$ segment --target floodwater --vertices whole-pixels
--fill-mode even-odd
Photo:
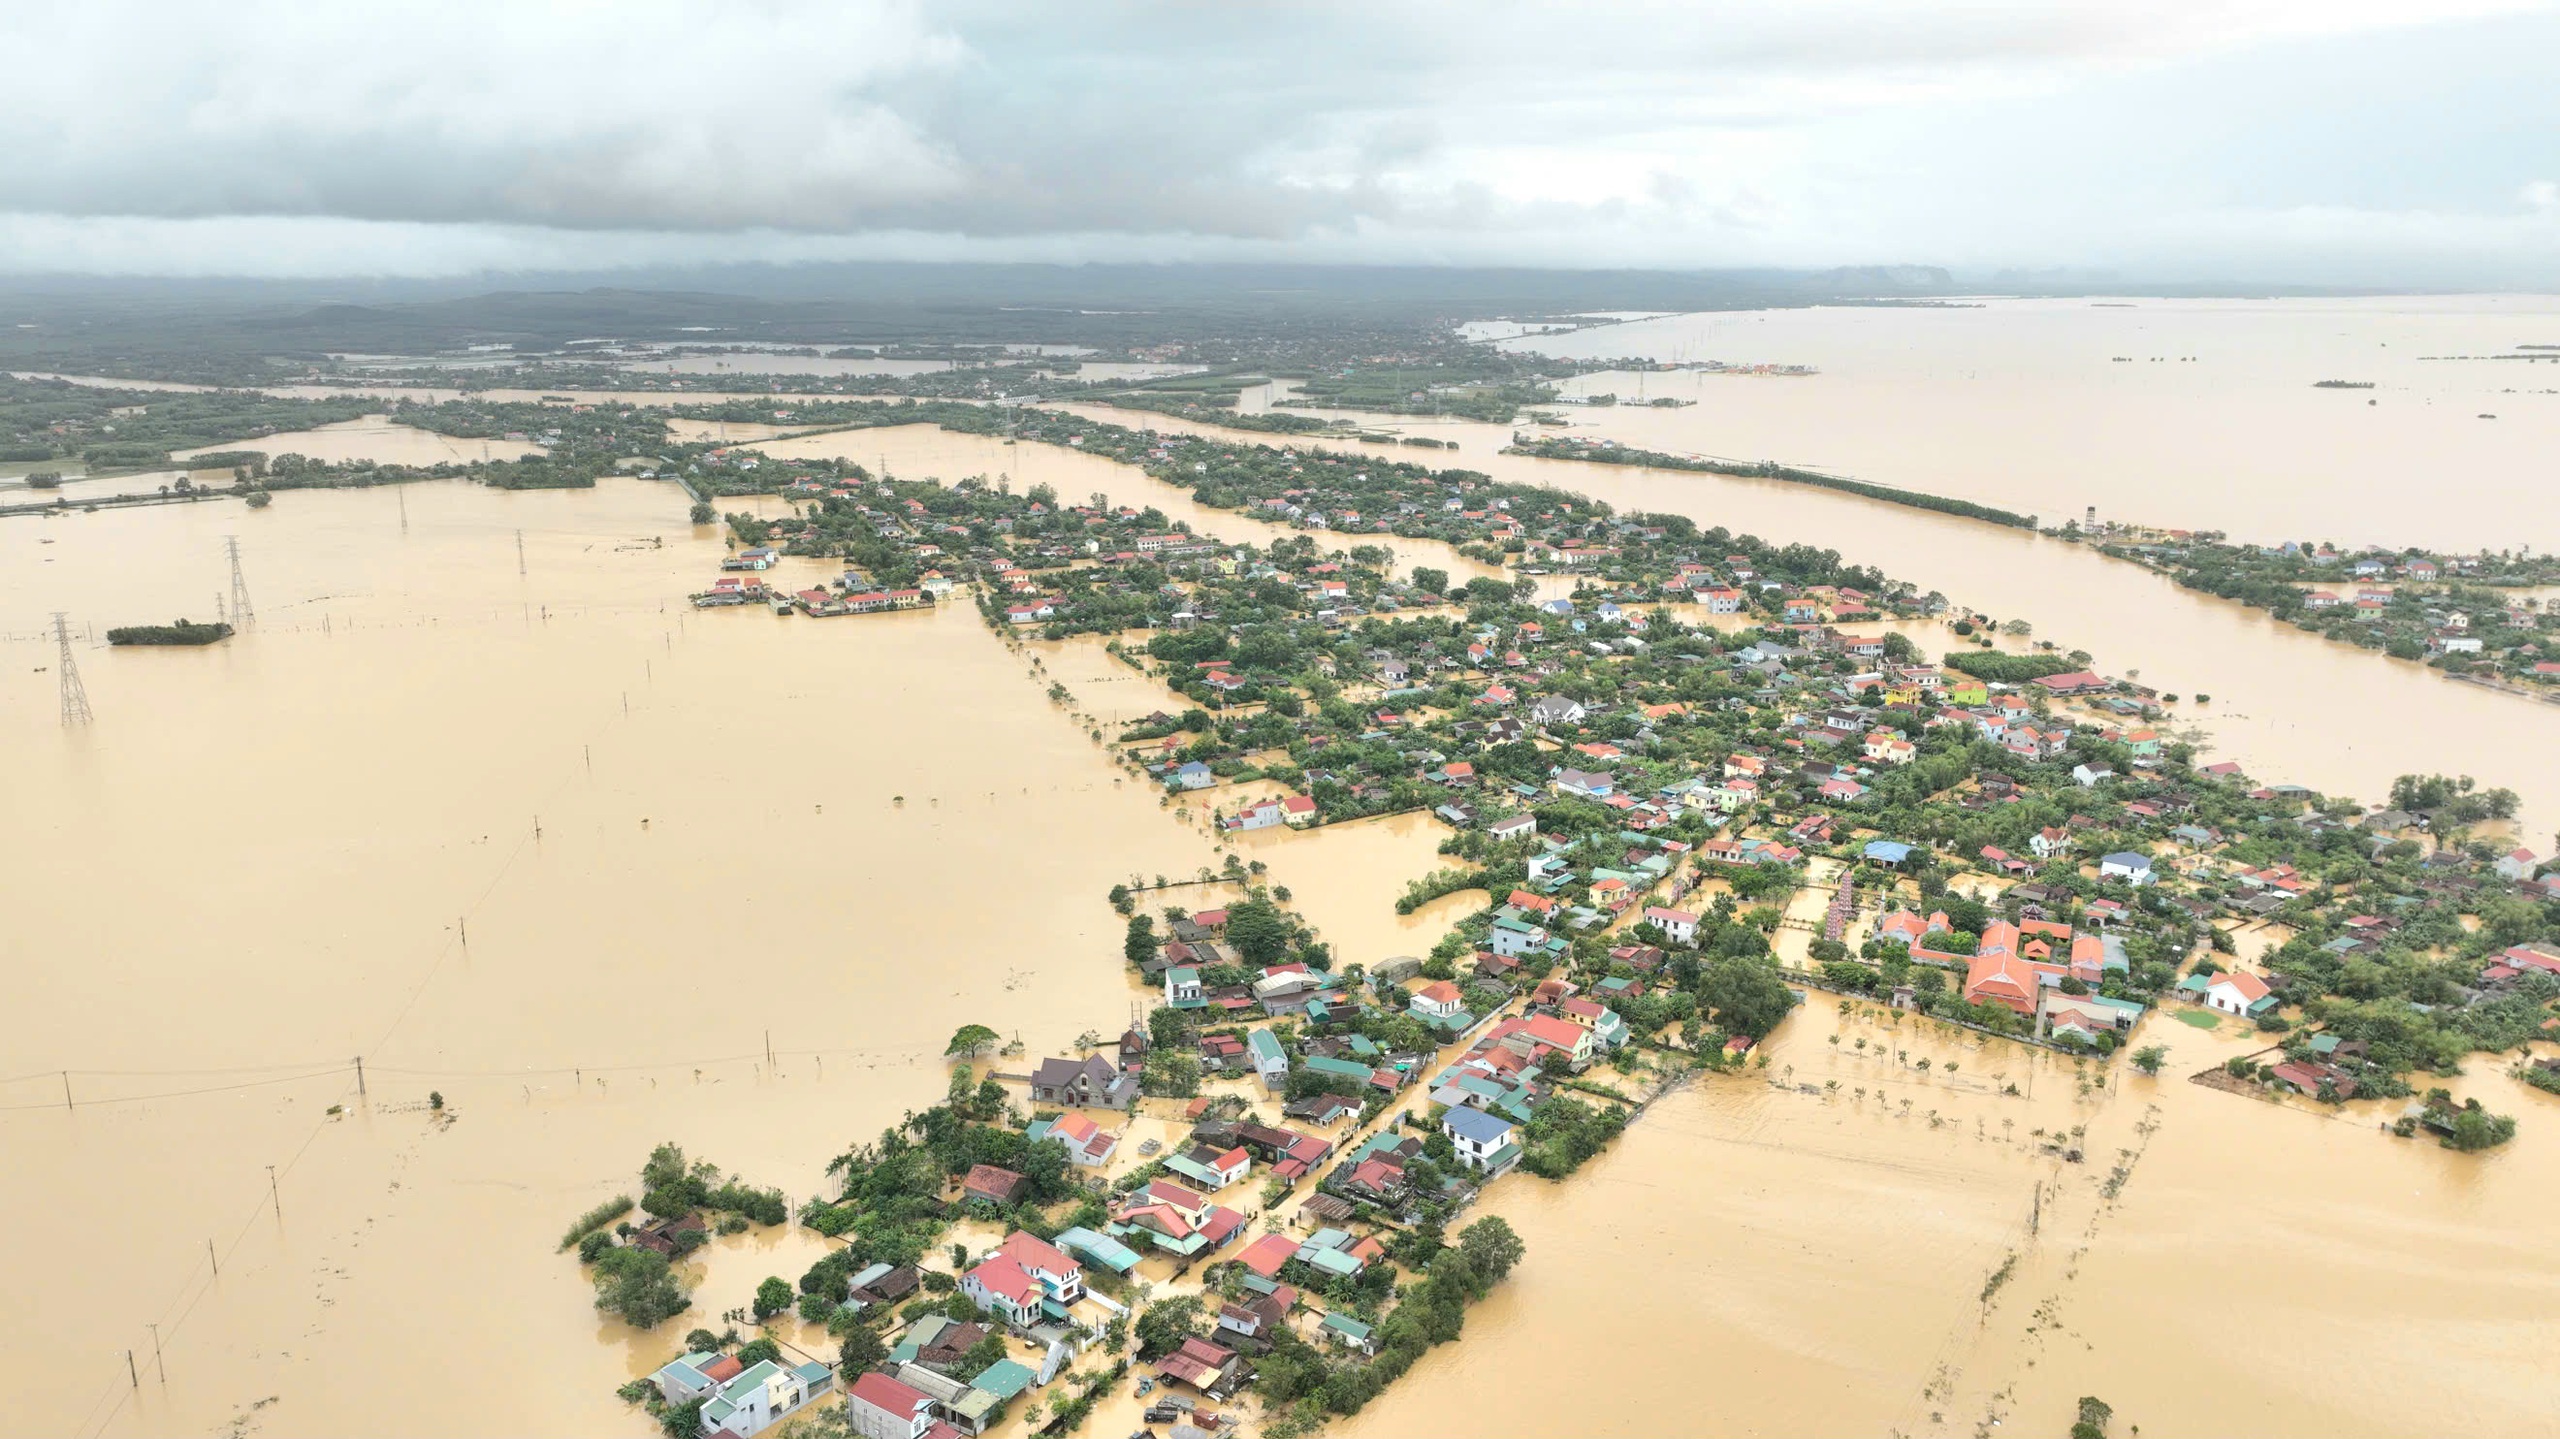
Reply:
[[[1527,1259],[1470,1317],[1466,1332],[1337,1432],[1356,1437],[1413,1434],[1964,1434],[2061,1432],[2083,1394],[2114,1405],[2116,1431],[2161,1435],[2549,1434],[2560,1414],[2560,1383],[2544,1361],[2560,1327],[2560,1254],[2531,1237],[2543,1197],[2560,1174],[2560,1105],[2481,1066],[2458,1087],[2522,1121],[2511,1148],[2480,1160],[2377,1134],[2371,1104],[2338,1117],[2204,1090],[2181,1076],[2258,1047],[2256,1037],[2153,1019],[2141,1036],[2173,1050],[2160,1079],[2122,1071],[2087,1088],[2070,1061],[1919,1024],[1845,1019],[1820,994],[1771,1040],[1769,1068],[1704,1079],[1656,1106],[1609,1151],[1562,1185],[1510,1177],[1487,1200],[1526,1240]],[[2085,1163],[2047,1155],[2035,1133],[2084,1129]],[[2134,1156],[2112,1200],[2105,1190],[2128,1149]]]
[[[569,1217],[631,1181],[649,1146],[666,1139],[800,1198],[818,1190],[827,1158],[940,1093],[942,1040],[975,1021],[1043,1046],[1127,1022],[1110,884],[1136,870],[1186,873],[1213,857],[1075,727],[1050,716],[1027,663],[966,608],[841,622],[682,607],[722,551],[669,486],[610,480],[594,491],[503,493],[459,483],[285,494],[263,513],[219,503],[0,525],[0,593],[18,622],[0,646],[0,733],[25,762],[0,856],[12,921],[0,939],[22,1016],[0,1057],[0,1214],[24,1242],[0,1266],[7,1346],[49,1359],[1,1432],[208,1433],[272,1395],[257,1432],[638,1433],[611,1389],[662,1360],[684,1326],[642,1339],[596,1318],[575,1265],[552,1251]],[[49,607],[96,626],[197,614],[226,583],[221,536],[239,534],[261,627],[208,651],[78,651],[96,725],[57,726],[53,646],[31,633]],[[767,1272],[793,1277],[816,1253],[807,1235],[723,1240],[688,1323],[741,1303]],[[1274,857],[1274,879],[1314,895],[1329,878]],[[1346,873],[1384,906],[1392,876]]]
[[[2226,532],[2246,541],[2326,540],[2462,550],[2560,544],[2560,509],[2547,501],[2560,441],[2560,351],[2517,347],[2560,344],[2560,296],[2471,296],[2254,300],[1985,300],[1976,307],[1835,307],[1673,316],[1502,342],[1505,347],[1576,358],[1818,365],[1816,377],[1608,373],[1576,378],[1567,394],[1615,393],[1618,407],[1565,410],[1574,431],[1674,453],[1784,462],[2009,508],[2054,524],[2094,506],[2102,519]],[[1694,408],[1637,408],[1630,400],[1694,400]],[[2324,379],[2371,384],[2373,389],[2316,389]]]
[[[2412,772],[2466,773],[2522,796],[2522,833],[2548,835],[2560,821],[2560,708],[2454,681],[2421,665],[2322,639],[2247,607],[2181,588],[2162,576],[2062,540],[1812,487],[1710,474],[1500,455],[1506,428],[1447,421],[1429,432],[1461,439],[1463,453],[1444,462],[1507,480],[1588,494],[1620,508],[1685,513],[1702,525],[1823,546],[1994,617],[2029,621],[2035,638],[2090,652],[2099,668],[2181,696],[2172,723],[2202,730],[2217,754],[2238,760],[2256,777],[2378,801],[2396,775]],[[1154,428],[1233,438],[1235,431],[1154,415]],[[1354,441],[1296,438],[1290,443],[1348,453],[1375,453]],[[1957,636],[1913,636],[1931,653],[1955,647]]]
[[[454,437],[402,424],[386,416],[367,416],[306,429],[175,452],[173,458],[183,460],[202,454],[235,451],[256,451],[271,456],[291,453],[324,462],[368,461],[419,466],[497,460],[513,460],[546,453],[544,445],[499,439]]]
[[[1182,822],[1086,734],[1171,698],[1091,643],[1010,644],[966,610],[823,621],[681,607],[722,549],[667,486],[610,480],[594,491],[499,493],[460,483],[284,494],[263,513],[224,502],[0,523],[0,735],[25,762],[0,857],[12,922],[0,935],[25,1023],[0,1048],[0,1216],[21,1239],[0,1262],[0,1340],[48,1361],[0,1432],[515,1433],[641,1433],[611,1391],[772,1273],[796,1277],[820,1242],[787,1230],[721,1240],[701,1263],[696,1312],[648,1338],[597,1319],[557,1234],[664,1139],[800,1198],[818,1190],[826,1158],[940,1094],[942,1038],[977,1021],[1043,1049],[1123,1024],[1132,998],[1104,890],[1133,874],[1186,875],[1222,859],[1197,808]],[[2067,1061],[1837,1014],[1820,996],[1770,1042],[1768,1070],[1701,1079],[1562,1186],[1512,1177],[1488,1199],[1527,1239],[1530,1257],[1467,1327],[1341,1433],[1605,1433],[2058,1432],[2083,1393],[2152,1434],[2550,1433],[2559,1428],[2560,1256],[2537,1238],[2560,1167],[2560,1105],[2477,1060],[2456,1088],[2520,1119],[2519,1139],[2485,1159],[2377,1136],[2373,1105],[2336,1116],[2213,1093],[2178,1077],[2256,1047],[2255,1036],[2155,1021],[2141,1039],[2173,1048],[2165,1075],[2083,1093]],[[2315,639],[2060,543],[1798,486],[1495,457],[1496,428],[1448,426],[1468,467],[1844,551],[2182,692],[2211,691],[2202,722],[2260,775],[2372,795],[2399,769],[2459,768],[2525,793],[2529,834],[2547,831],[2560,776],[2544,709]],[[1437,826],[1415,818],[1235,837],[1351,961],[1424,952],[1465,900],[1392,914],[1404,881],[1437,866]],[[1239,541],[1270,531],[1099,457],[918,428],[776,442],[948,479],[981,472],[1144,505]],[[226,583],[220,537],[240,535],[261,628],[210,651],[77,651],[98,724],[60,729],[46,610],[89,628],[203,614]],[[1831,380],[1832,360],[1739,347],[1721,358],[1820,362],[1816,380],[1696,378],[1755,394]],[[2084,1165],[2041,1153],[2032,1131],[2086,1126]],[[1399,561],[1474,573],[1438,546],[1397,545]],[[1630,326],[1588,333],[1623,354]]]

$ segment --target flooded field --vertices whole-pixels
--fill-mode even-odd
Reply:
[[[257,516],[227,506],[120,512],[0,526],[0,588],[13,615],[60,607],[103,624],[198,610],[223,583],[220,536],[241,533],[261,628],[212,651],[80,651],[97,726],[74,734],[56,726],[52,648],[19,624],[1,645],[0,730],[31,761],[0,856],[16,918],[0,941],[27,1013],[116,1016],[114,1024],[21,1026],[0,1066],[0,1216],[45,1240],[7,1262],[6,1341],[55,1359],[8,1432],[211,1433],[271,1395],[258,1432],[636,1433],[612,1387],[662,1361],[670,1340],[599,1323],[557,1233],[664,1139],[798,1196],[816,1191],[827,1158],[940,1092],[942,1040],[969,1021],[1050,1045],[1127,1019],[1108,885],[1135,870],[1189,872],[1212,856],[1043,702],[1026,664],[967,611],[832,622],[681,608],[720,553],[664,486],[612,481],[592,492],[498,493],[458,483],[288,495]],[[808,1236],[724,1240],[696,1302],[704,1318],[742,1302],[762,1276],[806,1267]],[[1389,876],[1273,859],[1275,877],[1318,901],[1334,875],[1387,902]],[[152,1371],[149,1323],[166,1344],[167,1385]],[[147,1384],[129,1393],[126,1348],[139,1348]]]
[[[368,416],[306,429],[177,452],[172,458],[183,460],[206,453],[252,450],[272,456],[291,453],[326,462],[366,461],[423,466],[446,463],[518,459],[547,452],[542,445],[518,441],[448,436],[399,423],[385,416]]]
[[[2468,548],[2560,544],[2560,511],[2543,501],[2560,435],[2560,354],[2518,350],[2560,335],[2560,300],[2549,296],[2447,296],[2264,300],[1991,300],[1955,307],[1839,307],[1671,316],[1502,342],[1504,347],[1577,358],[1817,365],[1818,377],[1605,373],[1576,378],[1567,394],[1615,393],[1618,407],[1565,411],[1577,431],[1667,452],[1792,463],[2040,515],[2050,525],[2094,506],[2102,519],[2227,531],[2238,538]],[[1692,400],[1693,408],[1638,408],[1650,399]],[[2337,380],[2371,389],[2314,388]]]
[[[1707,1080],[1664,1101],[1572,1181],[1506,1180],[1487,1200],[1526,1240],[1530,1259],[1470,1317],[1466,1333],[1336,1432],[1366,1438],[1415,1434],[2059,1434],[2082,1394],[2112,1403],[2118,1431],[2171,1436],[2551,1433],[2560,1384],[2540,1361],[2560,1331],[2560,1255],[2520,1233],[2560,1169],[2548,1136],[2482,1161],[2375,1134],[2370,1104],[2340,1119],[2209,1091],[2180,1076],[2258,1046],[2255,1038],[2154,1019],[2142,1035],[2175,1055],[2157,1081],[2129,1071],[2088,1089],[2069,1061],[1954,1032],[1841,1015],[1820,995],[1772,1038],[1767,1069]],[[2560,1104],[2492,1073],[2462,1085],[2534,1127],[2560,1121]],[[2044,1141],[2079,1128],[2082,1163],[2046,1153]]]

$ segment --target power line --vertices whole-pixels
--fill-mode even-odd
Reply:
[[[225,544],[230,566],[230,622],[238,629],[246,631],[255,627],[255,616],[245,581],[237,538],[233,536],[225,536]]]
[[[291,1075],[224,1085],[204,1086],[146,1094],[83,1099],[79,1107],[95,1107],[146,1102],[163,1099],[229,1092],[296,1082],[346,1072],[349,1067],[343,1063],[333,1068]],[[53,1101],[48,1102],[0,1106],[0,1114],[66,1107]]]
[[[78,670],[68,631],[66,612],[52,612],[54,636],[57,642],[60,683],[61,721],[64,726],[84,726],[93,722],[94,715]]]

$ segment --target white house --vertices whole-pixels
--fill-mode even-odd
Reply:
[[[1911,763],[1916,756],[1916,748],[1910,741],[1891,731],[1879,730],[1866,735],[1861,751],[1866,759],[1887,764],[1900,765]]]
[[[2105,766],[2094,766],[2084,763],[2075,766],[2071,773],[2074,780],[2083,787],[2093,788],[2114,776],[2112,770]]]
[[[1661,907],[1647,907],[1642,916],[1644,922],[1652,924],[1673,942],[1684,946],[1694,944],[1700,917],[1692,913]]]
[[[1441,980],[1428,984],[1413,992],[1409,1001],[1409,1009],[1415,1013],[1435,1019],[1450,1019],[1462,1011],[1463,1001],[1459,987],[1451,981]]]
[[[1521,1152],[1513,1141],[1515,1126],[1479,1109],[1461,1105],[1450,1109],[1443,1117],[1443,1129],[1462,1162],[1490,1176],[1499,1174],[1517,1162]]]
[[[2121,851],[2105,855],[2098,866],[2101,879],[2119,879],[2136,886],[2152,883],[2154,874],[2149,856],[2127,851]]]
[[[771,1361],[761,1361],[721,1384],[699,1414],[700,1431],[707,1435],[725,1433],[747,1439],[805,1407],[811,1401],[833,1391],[836,1375],[827,1365],[811,1362],[788,1368]]]
[[[2219,1011],[2236,1015],[2253,1016],[2274,1008],[2277,1002],[2265,982],[2254,975],[2243,972],[2227,971],[2213,976],[2206,988],[2205,999],[2208,1006]]]
[[[1285,812],[1280,799],[1266,799],[1246,806],[1225,820],[1223,827],[1230,832],[1257,830],[1280,826],[1284,821]]]
[[[1530,711],[1532,718],[1542,725],[1577,724],[1586,716],[1587,711],[1583,705],[1567,696],[1551,695],[1540,699],[1533,704]]]

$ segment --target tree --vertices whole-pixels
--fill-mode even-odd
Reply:
[[[1000,1037],[995,1030],[980,1024],[968,1024],[957,1029],[946,1047],[945,1056],[975,1056],[996,1043]]]
[[[964,1354],[957,1369],[958,1374],[975,1375],[1007,1357],[1007,1346],[1001,1332],[991,1330]]]
[[[795,1292],[792,1285],[778,1276],[768,1276],[757,1288],[753,1302],[753,1315],[758,1322],[763,1322],[791,1308],[795,1301]]]
[[[2112,1416],[2112,1407],[2094,1396],[2084,1396],[2078,1402],[2077,1417],[2069,1432],[2072,1439],[2105,1439],[2108,1423]]]
[[[1720,963],[1703,974],[1699,997],[1727,1032],[1757,1038],[1763,1037],[1782,1020],[1793,1004],[1793,996],[1773,966],[1757,961],[1736,959]]]
[[[671,1439],[694,1439],[700,1432],[700,1414],[713,1397],[709,1393],[683,1403],[667,1407],[660,1416],[662,1431]]]
[[[1155,933],[1153,916],[1143,913],[1136,913],[1129,916],[1124,943],[1124,956],[1132,965],[1141,965],[1156,957],[1161,948],[1161,941]]]
[[[1446,571],[1434,568],[1416,567],[1410,571],[1410,580],[1415,588],[1435,594],[1446,594],[1449,577]]]
[[[863,1373],[880,1367],[887,1359],[888,1349],[878,1332],[869,1325],[858,1324],[845,1332],[840,1349],[838,1370],[848,1383]]]
[[[1525,1254],[1525,1244],[1500,1216],[1486,1216],[1467,1226],[1459,1235],[1459,1248],[1482,1283],[1487,1286],[1500,1282]]]
[[[2452,1149],[2469,1152],[2496,1147],[2512,1138],[2516,1125],[2513,1117],[2492,1115],[2472,1102],[2454,1116],[2451,1133],[2444,1142]]]
[[[1160,1301],[1148,1307],[1136,1321],[1135,1328],[1141,1359],[1158,1357],[1179,1348],[1184,1340],[1199,1335],[1202,1303],[1198,1297],[1186,1295]]]
[[[2138,1049],[2131,1057],[2134,1065],[2147,1075],[2157,1075],[2165,1062],[2167,1051],[2165,1046],[2155,1044]]]
[[[639,1329],[649,1329],[689,1307],[691,1297],[676,1283],[666,1258],[646,1249],[627,1248],[611,1249],[598,1257],[594,1270],[597,1308]]]
[[[1247,963],[1258,966],[1274,965],[1285,959],[1292,929],[1287,917],[1272,903],[1257,896],[1231,909],[1225,933],[1226,939]]]

